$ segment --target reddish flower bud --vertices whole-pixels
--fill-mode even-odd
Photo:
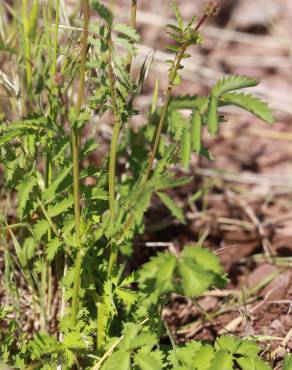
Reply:
[[[54,80],[56,84],[58,87],[62,87],[64,83],[64,77],[61,73],[57,72],[54,77]]]

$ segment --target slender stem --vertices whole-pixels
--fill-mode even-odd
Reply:
[[[31,55],[31,49],[29,37],[28,35],[29,31],[28,7],[28,0],[22,0],[22,17],[23,21],[24,41],[24,52],[26,68],[26,79],[28,95],[29,101],[31,101],[32,83],[32,76]]]
[[[113,48],[111,36],[109,38],[109,45],[108,68],[108,74],[110,93],[111,96],[112,110],[114,118],[114,126],[113,133],[110,150],[109,167],[109,205],[111,217],[114,218],[115,216],[115,197],[116,199],[115,190],[116,166],[116,157],[118,140],[121,126],[119,110],[116,102],[116,98],[114,82],[114,74],[112,64],[112,56]]]
[[[101,351],[103,348],[105,340],[105,309],[104,302],[98,302],[97,305],[97,339],[96,346],[98,351]]]
[[[136,28],[137,10],[137,0],[131,0],[131,13],[130,22],[130,26],[134,29]],[[132,58],[133,56],[131,51],[129,51],[127,55],[126,69],[128,73],[130,73],[132,61]]]
[[[57,59],[58,43],[59,25],[59,8],[60,0],[56,0],[56,10],[55,21],[54,40],[53,59],[51,74],[52,76],[52,81],[54,84],[54,78],[56,74],[57,66]]]
[[[41,275],[41,279],[40,296],[40,300],[41,300],[40,304],[42,308],[41,327],[42,330],[45,330],[47,320],[46,307],[46,300],[47,280],[47,262],[45,256],[43,256],[42,260]]]
[[[111,355],[113,351],[123,339],[124,337],[124,335],[123,335],[117,339],[105,353],[98,361],[90,370],[99,370],[104,361]],[[139,325],[139,326],[143,326],[145,323],[149,321],[149,318],[146,318],[146,319],[142,321]]]
[[[79,172],[79,132],[77,127],[73,127],[71,136],[72,138],[72,150],[73,172],[73,185],[74,207],[75,229],[77,247],[79,249],[77,254],[75,266],[75,272],[73,288],[72,305],[71,318],[74,326],[76,322],[78,307],[78,300],[80,281],[80,276],[84,252],[81,245],[80,236],[80,195]],[[83,11],[84,17],[83,28],[82,45],[80,69],[80,74],[78,96],[76,108],[76,116],[78,117],[80,113],[84,97],[85,73],[85,68],[87,53],[88,26],[89,22],[89,0],[83,0]]]
[[[190,44],[189,42],[185,42],[181,47],[181,48],[177,55],[172,69],[169,78],[168,86],[167,90],[165,94],[164,102],[160,119],[155,136],[154,144],[146,171],[146,172],[142,181],[142,186],[146,182],[149,177],[152,167],[157,151],[160,139],[161,133],[166,117],[168,107],[171,96],[172,91],[174,82],[182,59],[187,49]],[[194,30],[198,31],[201,26],[207,18],[207,15],[204,14],[199,21]]]
[[[179,67],[184,54],[189,44],[185,42],[182,46],[179,52],[176,57],[176,59],[170,74],[169,80],[168,87],[166,91],[162,111],[157,129],[153,146],[148,164],[146,171],[143,177],[141,185],[144,185],[147,180],[148,180],[152,167],[157,151],[160,139],[162,129],[166,118],[167,112],[168,107],[171,96],[174,81],[176,77],[177,73]]]
[[[177,54],[171,71],[169,77],[168,85],[167,89],[165,93],[164,101],[160,118],[154,139],[154,142],[150,157],[145,173],[142,178],[140,186],[143,187],[147,181],[150,175],[154,160],[155,159],[159,144],[161,133],[164,123],[166,119],[168,106],[170,101],[174,82],[177,75],[177,72],[180,66],[181,61],[190,43],[186,42],[181,45],[180,51]],[[134,218],[131,213],[124,227],[124,233],[130,228],[134,220]],[[201,26],[208,17],[204,14],[199,21],[197,25],[194,30],[198,31]]]
[[[44,256],[42,263],[41,287],[42,293],[42,303],[44,306],[44,312],[46,306],[47,317],[45,317],[45,321],[50,315],[50,311],[52,292],[52,269],[48,261],[47,262]],[[54,37],[53,60],[51,74],[52,85],[55,86],[54,77],[56,73],[57,60],[58,42],[59,20],[59,0],[56,0],[56,9],[55,22]],[[48,132],[48,151],[46,161],[46,165],[45,184],[47,189],[52,180],[52,168],[51,145],[52,139],[53,137],[52,132]],[[47,235],[47,241],[49,242],[52,236],[51,233],[51,228],[50,228]],[[57,113],[52,111],[53,118],[56,119]],[[47,291],[47,303],[45,301]],[[45,325],[46,321],[42,324]]]
[[[109,167],[109,204],[110,214],[113,221],[115,219],[116,209],[116,196],[115,192],[116,170],[117,150],[118,142],[120,131],[122,125],[120,117],[119,111],[116,100],[116,96],[114,82],[114,74],[112,64],[113,60],[112,59],[113,46],[111,36],[110,34],[109,39],[109,44],[108,69],[108,76],[112,107],[112,111],[114,118],[114,126],[112,139],[110,148]],[[109,261],[108,274],[107,273],[108,279],[111,275],[112,269],[116,262],[118,254],[117,246],[115,244],[111,244],[111,249]]]

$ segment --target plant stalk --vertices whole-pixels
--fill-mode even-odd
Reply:
[[[22,0],[22,18],[23,22],[24,40],[24,53],[26,69],[26,79],[28,96],[29,102],[31,102],[32,84],[32,76],[31,55],[31,47],[28,32],[29,34],[29,28],[28,7],[28,0]]]
[[[75,325],[78,311],[78,301],[80,282],[80,276],[84,252],[82,248],[80,234],[80,214],[81,216],[80,206],[79,161],[79,130],[75,125],[71,131],[73,171],[73,186],[74,208],[76,242],[78,249],[75,265],[75,271],[73,288],[72,305],[71,317],[73,325]],[[76,117],[78,117],[80,113],[84,97],[85,73],[85,68],[87,53],[88,26],[89,24],[89,0],[83,0],[83,11],[84,19],[83,24],[82,47],[81,53],[80,74],[78,96],[76,108]]]
[[[187,49],[190,44],[189,42],[184,42],[186,43],[182,44],[180,50],[176,56],[176,60],[175,61],[169,77],[168,87],[166,91],[162,111],[157,129],[155,136],[154,144],[151,153],[148,165],[143,179],[141,185],[144,185],[147,180],[148,180],[152,167],[157,151],[160,139],[161,133],[166,117],[168,107],[171,96],[172,91],[174,82],[177,75],[177,72],[180,66],[181,61]],[[201,26],[207,18],[207,14],[204,14],[199,21],[194,30],[194,31],[198,31]]]
[[[157,129],[155,134],[153,147],[150,156],[149,161],[145,173],[142,178],[140,186],[143,187],[149,178],[152,168],[154,160],[156,156],[159,144],[162,129],[165,122],[168,107],[171,97],[173,87],[181,61],[190,43],[186,42],[181,45],[180,51],[177,54],[171,71],[169,77],[168,85],[167,89],[165,93],[164,101],[160,118]],[[132,213],[128,219],[124,227],[124,232],[126,232],[131,226],[134,219]],[[193,31],[198,31],[201,26],[208,17],[204,14],[199,21],[197,25]]]
[[[56,10],[55,21],[54,40],[53,59],[51,74],[52,82],[54,85],[54,78],[56,74],[57,68],[57,59],[58,43],[59,25],[59,14],[60,0],[56,0]]]
[[[121,126],[119,110],[116,101],[116,96],[114,82],[114,74],[112,64],[113,61],[112,58],[113,47],[111,37],[110,35],[109,40],[109,44],[108,69],[108,74],[109,84],[111,99],[112,107],[112,111],[114,119],[114,126],[112,139],[110,148],[109,169],[109,205],[110,213],[113,220],[115,216],[115,197],[116,199],[115,190],[116,164],[116,157],[118,141]]]
[[[116,101],[116,96],[114,82],[114,73],[112,65],[113,62],[112,57],[113,47],[111,35],[109,37],[109,48],[108,65],[108,74],[109,84],[112,106],[112,111],[114,119],[114,123],[113,134],[111,142],[110,150],[109,163],[109,206],[110,214],[113,221],[116,214],[116,192],[115,194],[116,169],[117,151],[118,141],[122,124],[120,118],[119,110]],[[116,262],[118,253],[117,249],[115,245],[111,245],[111,249],[109,261],[108,276],[109,277],[111,276],[112,268]]]
[[[131,28],[135,29],[136,28],[137,10],[137,0],[132,0],[131,3],[131,11],[130,24]],[[130,50],[127,55],[126,69],[129,74],[131,70],[132,58],[133,56]]]

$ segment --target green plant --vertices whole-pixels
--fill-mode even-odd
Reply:
[[[192,179],[188,176],[177,178],[171,168],[181,158],[183,167],[188,168],[192,152],[210,158],[211,154],[202,144],[202,129],[206,126],[211,135],[216,135],[225,118],[218,112],[220,107],[231,104],[243,108],[269,123],[274,122],[270,109],[255,96],[233,91],[257,85],[257,81],[247,76],[226,76],[216,83],[209,96],[172,96],[172,89],[181,82],[182,60],[188,57],[187,48],[202,42],[200,28],[208,16],[216,13],[218,7],[215,1],[209,1],[202,18],[194,17],[185,25],[178,7],[174,4],[177,24],[167,25],[173,43],[167,47],[175,54],[170,63],[168,82],[162,107],[157,106],[158,83],[155,88],[147,122],[138,132],[127,125],[132,116],[139,114],[135,107],[135,101],[142,89],[150,62],[147,58],[140,69],[137,80],[132,77],[131,65],[139,35],[135,29],[137,1],[133,0],[131,7],[131,26],[114,23],[112,12],[99,1],[83,1],[83,23],[67,28],[70,34],[65,36],[67,46],[60,43],[59,0],[56,5],[22,0],[22,17],[8,7],[17,34],[2,42],[7,58],[21,60],[18,72],[21,83],[21,93],[9,78],[2,80],[10,95],[9,107],[1,116],[0,146],[2,167],[5,174],[5,192],[18,194],[17,222],[9,222],[5,212],[1,215],[5,263],[5,284],[11,304],[15,304],[19,311],[7,327],[10,307],[2,306],[0,319],[4,322],[0,348],[2,359],[15,368],[30,369],[80,368],[85,369],[199,369],[231,369],[236,366],[242,369],[270,369],[261,358],[256,344],[233,337],[218,337],[214,346],[196,341],[177,347],[161,317],[162,308],[168,301],[172,292],[194,299],[209,289],[223,286],[227,280],[216,256],[206,249],[193,245],[186,246],[178,257],[168,252],[153,257],[137,271],[127,275],[125,267],[130,256],[134,237],[144,231],[144,215],[155,193],[178,220],[184,223],[184,214],[166,192],[170,188],[184,185]],[[21,272],[22,279],[31,297],[33,314],[40,317],[40,330],[36,330],[33,338],[22,332],[23,316],[17,288],[16,269]],[[82,134],[97,117],[99,125],[106,113],[113,119],[113,133],[108,157],[98,150],[95,137]],[[96,151],[102,156],[99,166],[87,165],[87,158]],[[127,163],[126,169],[119,179],[116,169],[121,158]],[[96,11],[100,22],[89,22],[90,11]],[[55,305],[57,305],[58,332],[53,331]],[[163,345],[161,338],[167,334],[172,345]],[[182,111],[190,111],[188,119]],[[54,294],[58,303],[52,303]]]

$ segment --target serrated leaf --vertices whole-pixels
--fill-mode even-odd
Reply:
[[[247,356],[257,356],[260,351],[260,349],[258,345],[254,342],[249,340],[241,340],[239,345],[234,353],[237,354],[239,354]]]
[[[191,131],[192,149],[198,154],[200,154],[201,150],[201,131],[202,121],[201,116],[198,110],[195,110],[192,116],[191,123]]]
[[[0,138],[0,147],[5,144],[9,142],[15,138],[21,136],[21,134],[22,134],[20,130],[16,130],[3,134]]]
[[[64,181],[65,183],[67,179],[68,184],[71,184],[72,180],[70,173],[72,169],[72,164],[69,164],[68,167],[64,168],[61,169],[55,180],[51,183],[49,187],[44,190],[42,194],[42,199],[45,200],[45,203],[48,203],[52,201],[56,196],[59,192],[59,188]]]
[[[243,76],[238,75],[234,76],[225,76],[217,82],[213,88],[212,89],[212,95],[218,98],[219,97],[223,94],[228,92],[231,91],[258,85],[258,81],[250,77],[246,76]]]
[[[222,267],[217,256],[206,248],[196,247],[195,247],[191,245],[186,245],[181,255],[181,256],[187,260],[195,260],[198,264],[206,269],[218,274],[222,274],[224,272]]]
[[[185,224],[185,219],[184,214],[181,208],[177,206],[177,204],[165,193],[157,192],[157,194],[161,200],[165,205],[171,212],[174,217],[178,219],[181,223]]]
[[[43,236],[49,231],[50,227],[50,225],[48,221],[44,219],[42,220],[38,220],[36,224],[35,224],[33,228],[34,234],[38,241],[40,241]]]
[[[174,134],[174,140],[179,141],[177,140],[181,140],[184,130],[188,128],[188,120],[182,114],[182,113],[176,110],[171,110],[169,115],[168,116],[168,130],[169,132]]]
[[[47,259],[48,261],[52,261],[54,258],[56,254],[61,246],[61,244],[58,238],[52,238],[47,244],[46,255],[47,253]]]
[[[184,25],[182,16],[180,10],[176,1],[173,1],[172,4],[172,8],[175,14],[179,29],[182,30]]]
[[[213,273],[207,271],[194,261],[189,261],[183,260],[179,262],[179,272],[182,279],[182,289],[184,294],[189,297],[195,297],[200,295],[204,293],[211,285],[215,283],[215,279]]]
[[[139,353],[135,357],[135,362],[138,366],[140,370],[162,370],[162,368],[160,365],[153,356]]]
[[[87,157],[87,156],[93,152],[98,148],[98,144],[96,142],[95,138],[92,137],[92,138],[87,139],[85,143],[80,151],[80,157],[83,158]]]
[[[34,174],[30,173],[29,173],[21,182],[16,188],[18,192],[18,197],[19,203],[18,207],[17,212],[18,217],[21,219],[25,216],[27,205],[30,199],[30,194],[32,193],[33,189],[37,184],[37,179]]]
[[[137,293],[129,289],[122,288],[118,287],[120,288],[116,288],[115,293],[123,302],[129,309],[138,299]]]
[[[216,135],[218,131],[218,126],[219,122],[218,115],[217,110],[218,112],[218,100],[217,98],[212,96],[210,99],[208,112],[207,116],[207,120],[208,130],[211,135]]]
[[[133,350],[147,346],[151,347],[151,348],[155,346],[158,342],[157,338],[155,334],[148,332],[150,333],[142,333],[137,336],[133,339],[131,340],[130,345],[130,350]]]
[[[258,357],[245,357],[246,356],[236,359],[237,364],[238,363],[242,370],[272,370],[270,366],[268,365],[262,360]]]
[[[173,277],[174,271],[176,264],[176,257],[168,253],[162,253],[157,256],[152,258],[149,262],[143,265],[139,272],[139,276],[138,280],[141,291],[147,296],[147,304],[149,305],[157,303],[162,294],[172,291],[174,289],[173,282]]]
[[[275,121],[271,110],[268,105],[258,98],[254,96],[249,94],[237,93],[230,93],[228,94],[224,94],[220,99],[223,103],[235,105],[244,109],[255,115],[263,120],[268,123],[271,124]]]
[[[47,212],[50,217],[55,217],[62,213],[63,213],[69,209],[73,204],[73,196],[69,196],[68,198],[65,198],[54,205],[48,207],[48,208]]]
[[[105,6],[97,0],[93,0],[92,2],[92,6],[93,8],[106,23],[110,26],[112,25],[113,21],[113,16],[111,11]]]
[[[208,370],[212,361],[214,357],[214,351],[212,347],[212,346],[207,344],[207,345],[202,346],[196,353],[196,355],[193,361],[192,362],[192,368],[200,370]]]
[[[23,244],[23,252],[25,256],[26,261],[29,261],[34,257],[37,245],[36,246],[36,241],[33,237],[30,237],[26,238]]]
[[[191,156],[191,134],[189,129],[187,128],[185,128],[183,132],[181,147],[182,166],[186,169],[190,168],[189,167],[190,160]]]
[[[117,23],[119,24],[115,24],[113,28],[114,30],[115,31],[120,33],[132,40],[138,42],[139,42],[140,38],[140,37],[136,30],[129,26],[130,25],[125,24]]]
[[[196,352],[202,347],[202,343],[198,341],[191,341],[184,346],[180,346],[170,351],[168,358],[168,359],[173,365],[174,367],[177,363],[178,360],[181,365],[187,365],[189,370],[189,367],[191,367],[196,356]]]
[[[106,360],[104,364],[101,368],[103,370],[117,370],[117,368],[120,370],[131,370],[130,366],[130,362],[131,354],[129,351],[120,350],[115,352]]]
[[[191,246],[186,246],[180,257],[179,264],[179,270],[182,280],[182,289],[184,294],[190,297],[198,296],[199,295],[212,286],[223,287],[226,282],[223,271],[216,256],[206,249],[197,247],[195,248]]]
[[[233,359],[231,354],[224,350],[220,350],[220,351],[216,353],[214,357],[211,366],[207,369],[210,370],[233,370]]]
[[[56,339],[52,336],[46,333],[42,332],[35,334],[33,338],[28,344],[28,346],[30,354],[32,360],[37,360],[41,358],[41,356],[52,353],[56,352],[60,349],[60,345]]]
[[[67,334],[65,334],[63,338],[63,345],[68,349],[83,349],[85,350],[90,348],[92,344],[92,340],[91,337],[77,331],[72,331]]]

